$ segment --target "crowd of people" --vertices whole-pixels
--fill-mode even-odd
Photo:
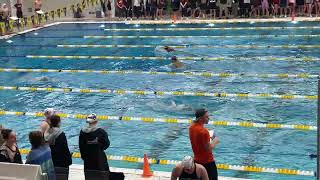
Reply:
[[[72,155],[69,149],[67,137],[60,127],[61,125],[61,120],[54,109],[49,108],[44,111],[45,118],[41,123],[39,130],[30,132],[29,135],[29,141],[31,145],[31,150],[27,155],[25,163],[28,164],[33,164],[40,165],[43,173],[47,174],[49,180],[55,180],[59,173],[59,179],[68,179],[69,173],[69,167],[72,163]],[[87,125],[81,129],[79,137],[79,145],[81,156],[84,162],[84,169],[85,179],[91,180],[96,179],[96,171],[108,174],[109,168],[106,155],[104,151],[109,147],[110,143],[107,132],[97,126],[98,122],[95,114],[92,114],[87,117]],[[14,163],[23,164],[22,157],[18,148],[16,134],[13,130],[0,126],[1,135],[0,136],[0,162]]]
[[[45,119],[41,122],[39,130],[33,131],[29,133],[29,141],[31,146],[31,150],[26,157],[25,164],[33,164],[40,165],[43,172],[47,174],[49,180],[55,180],[59,173],[59,177],[67,180],[69,175],[69,167],[72,163],[72,154],[69,149],[67,137],[61,128],[61,119],[53,108],[49,108],[44,111]],[[189,130],[190,141],[194,156],[186,156],[181,163],[174,168],[172,174],[172,180],[179,179],[191,179],[214,180],[218,179],[218,174],[214,158],[212,151],[220,141],[216,137],[215,133],[211,133],[203,126],[209,122],[209,115],[207,110],[203,109],[198,109],[195,114],[195,121],[190,125]],[[101,178],[101,173],[109,176],[110,172],[107,157],[105,151],[110,145],[110,143],[107,132],[103,129],[98,127],[98,122],[96,114],[90,114],[86,120],[86,125],[81,130],[79,136],[79,146],[81,157],[84,163],[84,174],[86,180],[97,180],[97,172],[99,172]],[[0,162],[23,164],[22,157],[19,150],[15,130],[5,128],[0,124]],[[102,177],[101,179],[106,179]]]
[[[100,8],[99,12],[103,12],[104,16],[109,18],[113,18],[112,12],[115,11],[115,17],[119,19],[152,19],[156,20],[161,19],[173,19],[174,21],[178,19],[199,18],[209,19],[224,18],[255,18],[259,17],[268,18],[293,17],[316,17],[320,16],[320,0],[114,0],[99,0],[99,5],[96,6]],[[13,6],[16,10],[16,14],[12,14],[12,8],[7,4],[0,4],[0,23],[3,22],[8,32],[10,28],[8,28],[10,20],[15,20],[18,27],[20,23],[17,19],[25,18],[22,10],[23,5],[22,0],[16,0],[16,2]],[[81,4],[86,4],[85,0],[83,2],[78,4],[72,8],[74,18],[80,18],[84,17],[83,8]],[[42,6],[42,0],[34,0],[34,8],[35,16],[39,16],[39,22],[42,18],[41,17],[44,12],[41,10]],[[32,19],[34,26],[39,25],[41,23],[35,24],[34,19]],[[48,13],[46,13],[46,19],[48,19]]]
[[[265,17],[263,18],[274,17],[303,16],[307,17],[318,16],[320,15],[320,0],[116,0],[115,11],[115,16],[119,18],[124,18],[128,19],[137,18],[157,19],[172,18],[205,18],[209,19],[214,18],[248,18]],[[107,10],[111,11],[110,0],[101,0],[102,9],[107,13]],[[108,5],[108,8],[104,7]]]

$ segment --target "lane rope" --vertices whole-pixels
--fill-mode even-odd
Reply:
[[[59,48],[157,48],[155,47],[163,48],[167,46],[177,49],[182,48],[217,48],[221,49],[222,48],[231,48],[229,49],[236,48],[246,48],[259,49],[264,48],[262,49],[275,48],[291,49],[296,48],[300,49],[315,48],[320,48],[320,45],[287,45],[289,44],[283,45],[199,45],[195,44],[187,45],[88,45],[80,45],[75,44],[65,45],[60,44],[56,46]]]
[[[173,28],[175,27],[169,28],[107,28],[103,30],[105,31],[188,31],[207,30],[279,30],[298,29],[320,29],[320,26],[303,26],[301,27],[216,27],[198,28],[193,27],[189,28]]]
[[[280,45],[214,45],[198,44],[178,45],[127,45],[102,45],[82,44],[68,44],[48,45],[23,45],[19,44],[21,45],[0,45],[0,47],[20,48],[21,47],[46,47],[55,48],[53,47],[62,48],[154,48],[158,47],[163,48],[167,46],[177,49],[182,48],[236,48],[265,49],[275,48],[288,49],[292,49],[296,48],[299,49],[320,48],[320,45],[292,45],[288,44]]]
[[[190,71],[182,72],[169,72],[151,71],[147,71],[125,70],[92,70],[88,69],[84,70],[73,69],[69,70],[65,69],[27,69],[5,68],[0,68],[0,73],[3,72],[17,72],[40,73],[88,73],[107,74],[111,74],[124,75],[128,74],[153,75],[160,75],[183,76],[195,76],[208,77],[206,78],[213,77],[225,78],[230,77],[247,77],[270,78],[300,78],[304,79],[311,78],[316,78],[320,75],[303,73],[299,74],[285,74],[287,73],[281,74],[257,74],[235,73],[231,73],[225,72],[221,73],[205,72],[188,72]]]
[[[313,34],[309,35],[303,34],[294,34],[276,35],[264,34],[260,34],[258,35],[222,35],[202,36],[186,36],[182,35],[176,36],[160,36],[154,35],[150,36],[146,35],[138,36],[125,36],[121,35],[101,36],[92,35],[76,36],[26,36],[23,38],[42,39],[46,39],[50,38],[53,39],[68,39],[75,38],[80,39],[78,38],[91,39],[120,39],[128,39],[149,38],[161,39],[182,38],[224,38],[222,39],[229,38],[287,38],[291,39],[296,38],[311,38],[320,37],[320,34]]]
[[[190,31],[209,30],[258,30],[281,30],[298,29],[296,30],[305,29],[309,29],[313,30],[320,29],[320,26],[303,26],[299,27],[295,26],[287,27],[270,27],[263,26],[259,27],[199,27],[192,27],[180,28],[176,27],[164,28],[107,28],[103,29],[99,28],[85,28],[77,29],[73,28],[57,29],[49,29],[46,31],[95,31],[99,30],[110,31]]]
[[[300,124],[286,124],[264,123],[255,123],[248,121],[242,121],[234,122],[230,121],[212,120],[214,121],[209,121],[208,125],[221,126],[233,126],[249,128],[256,128],[279,129],[290,129],[308,131],[315,131],[317,130],[317,126],[306,125]],[[162,123],[185,124],[189,124],[193,122],[193,120],[191,119],[164,118],[142,117],[119,116],[100,115],[97,115],[97,119],[100,120],[110,120],[131,121],[135,121],[149,123],[153,123],[158,122]],[[23,116],[42,117],[45,115],[41,112],[25,112],[5,111],[0,111],[0,116],[8,115]],[[88,115],[86,114],[71,114],[59,113],[58,115],[64,118],[82,119],[86,119]]]
[[[320,34],[308,35],[298,35],[294,34],[286,35],[267,35],[261,34],[259,35],[227,35],[219,36],[221,35],[203,36],[182,36],[184,35],[176,36],[156,36],[158,35],[150,36],[145,35],[139,36],[122,36],[118,35],[112,36],[101,36],[89,35],[83,36],[83,38],[88,39],[88,38],[99,39],[106,39],[121,38],[126,39],[145,38],[170,38],[168,39],[175,38],[275,38],[280,37],[293,38],[300,37],[309,38],[316,37],[320,37]],[[40,38],[42,37],[35,36],[31,38]]]
[[[70,55],[65,56],[63,55],[27,55],[24,57],[32,59],[94,59],[115,60],[171,60],[171,57],[157,56],[136,56],[138,57],[132,56],[90,56],[78,55],[80,56]],[[320,58],[312,57],[249,57],[251,58],[243,57],[178,57],[179,60],[190,61],[222,61],[227,60],[248,61],[320,61]],[[21,57],[19,56],[0,56],[0,58],[3,57]]]
[[[247,172],[264,173],[282,174],[287,175],[292,175],[311,176],[315,176],[315,172],[313,171],[300,170],[281,168],[258,167],[254,166],[231,165],[229,164],[217,164],[217,168],[223,170],[228,170],[243,171]],[[118,161],[123,161],[131,163],[142,163],[144,162],[144,158],[133,156],[125,156],[107,155],[107,159],[109,160]],[[173,160],[157,159],[153,158],[149,158],[148,160],[150,164],[169,165],[176,165],[182,161]],[[31,151],[28,149],[19,149],[20,153],[25,155],[29,153]],[[72,155],[73,158],[81,158],[81,154],[78,152],[73,152]]]
[[[88,93],[119,94],[123,95],[123,94],[146,95],[151,95],[162,96],[166,95],[173,96],[191,96],[216,97],[223,98],[227,97],[248,99],[251,98],[272,98],[288,100],[296,99],[307,100],[317,100],[318,96],[316,95],[303,95],[281,94],[283,95],[264,93],[253,94],[247,93],[228,93],[206,92],[198,92],[176,91],[157,91],[135,90],[126,90],[120,89],[116,90],[104,89],[90,89],[68,88],[63,88],[41,87],[28,87],[6,86],[0,86],[0,90],[7,90],[28,91],[32,91],[37,92],[35,91],[58,92],[62,92],[66,93],[70,92],[81,93]]]

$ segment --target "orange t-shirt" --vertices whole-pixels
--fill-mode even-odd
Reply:
[[[194,154],[194,158],[195,162],[202,164],[206,164],[214,161],[213,153],[211,151],[207,150],[206,146],[209,142],[210,144],[210,136],[209,132],[202,124],[196,123],[192,123],[189,128],[189,135],[192,148]]]

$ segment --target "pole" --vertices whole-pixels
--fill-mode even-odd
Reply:
[[[317,180],[320,180],[320,77],[318,77],[318,93],[317,114]]]

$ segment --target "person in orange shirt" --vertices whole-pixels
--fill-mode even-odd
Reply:
[[[194,161],[199,164],[203,165],[207,171],[209,179],[210,180],[217,180],[218,178],[218,174],[217,169],[212,151],[216,146],[219,142],[218,138],[214,136],[210,137],[210,133],[209,132],[204,126],[204,124],[208,124],[209,120],[209,115],[207,110],[205,109],[198,109],[195,114],[196,118],[196,120],[190,125],[189,130],[189,135],[192,148],[194,155]]]

